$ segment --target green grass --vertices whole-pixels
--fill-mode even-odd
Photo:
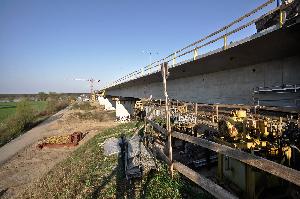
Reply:
[[[16,109],[16,104],[14,103],[15,104],[11,103],[0,103],[0,122],[4,121],[7,118],[15,113]]]
[[[10,102],[6,103],[2,102],[0,104],[0,147],[4,145],[13,139],[19,136],[25,132],[29,130],[40,123],[46,119],[52,114],[60,110],[61,109],[56,106],[60,104],[57,102],[53,104],[53,110],[49,111],[49,107],[48,106],[49,102],[43,101],[30,101],[24,100],[26,101],[14,102]]]
[[[127,137],[131,136],[137,123],[129,123],[127,124],[122,124],[114,128],[103,131],[73,152],[68,158],[57,165],[45,175],[30,187],[22,194],[22,198],[147,198],[151,199],[164,198],[205,198],[209,197],[206,193],[202,192],[201,193],[195,192],[189,188],[193,185],[182,178],[180,174],[175,172],[173,180],[168,173],[166,165],[159,163],[160,171],[152,172],[141,180],[132,181],[131,183],[126,180],[123,167],[123,162],[119,154],[108,157],[104,156],[102,145],[105,140],[110,137],[119,137],[123,132]]]
[[[38,111],[36,112],[44,111],[46,109],[47,103],[46,101],[31,101],[31,104],[34,110]]]
[[[0,122],[2,122],[7,118],[13,115],[15,115],[14,114],[16,110],[17,102],[0,102]],[[30,101],[30,103],[33,109],[38,112],[43,111],[44,111],[47,105],[47,102],[45,101]]]

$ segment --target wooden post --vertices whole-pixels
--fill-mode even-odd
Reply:
[[[216,105],[216,119],[218,123],[219,119],[218,112],[218,107],[220,106]]]
[[[161,65],[161,66],[163,81],[164,93],[165,97],[165,101],[166,117],[166,124],[168,139],[167,141],[168,151],[169,160],[172,162],[173,161],[172,156],[172,147],[171,132],[170,115],[169,107],[169,103],[167,91],[167,87],[166,80],[168,75],[167,66],[168,63],[166,62]],[[171,164],[170,167],[171,176],[173,177],[173,164]]]
[[[198,114],[198,104],[196,102],[195,107],[195,115],[196,119],[195,120],[195,124],[197,124],[197,120],[198,116],[197,118]]]
[[[220,153],[218,153],[218,175],[219,181],[222,181],[223,179],[223,169],[224,161],[223,163],[224,155]]]
[[[245,165],[246,169],[245,170],[246,189],[246,198],[247,198],[251,199],[256,198],[255,195],[255,177],[254,172],[251,166],[250,166],[246,164]]]

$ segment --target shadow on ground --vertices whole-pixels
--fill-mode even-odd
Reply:
[[[141,179],[132,180],[128,180],[126,179],[125,170],[125,156],[124,147],[121,147],[121,152],[118,156],[118,164],[109,175],[105,177],[100,181],[102,181],[95,189],[94,187],[94,191],[91,195],[91,198],[101,198],[101,192],[106,188],[104,187],[108,184],[115,178],[116,181],[115,198],[121,198],[119,199],[126,198],[130,198],[134,199],[136,198],[140,198],[141,195],[140,190],[142,190],[140,186],[142,182]]]

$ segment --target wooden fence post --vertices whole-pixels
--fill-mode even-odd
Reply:
[[[168,67],[167,62],[166,62],[161,65],[161,70],[163,79],[163,83],[165,99],[166,118],[166,125],[168,138],[167,142],[168,150],[168,155],[171,162],[173,162],[172,154],[172,146],[171,131],[170,116],[169,103],[167,91],[167,87],[166,80],[168,76]],[[171,175],[173,178],[173,163],[170,165],[170,169]]]
[[[218,111],[219,106],[217,104],[216,106],[216,119],[218,123],[219,119],[219,109]]]

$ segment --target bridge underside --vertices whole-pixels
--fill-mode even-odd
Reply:
[[[272,31],[264,35],[255,35],[236,44],[232,44],[227,50],[221,50],[215,53],[197,58],[196,60],[189,60],[183,63],[179,63],[176,67],[170,69],[170,75],[167,83],[169,98],[183,101],[214,104],[214,103],[231,104],[253,104],[260,103],[261,105],[299,107],[300,105],[300,92],[298,88],[300,84],[300,24],[298,23],[290,27],[286,27]],[[113,96],[142,98],[151,96],[156,99],[164,99],[163,92],[161,73],[158,72],[106,89],[107,94]],[[294,87],[294,90],[286,90],[287,87]],[[255,90],[261,92],[254,92]]]

